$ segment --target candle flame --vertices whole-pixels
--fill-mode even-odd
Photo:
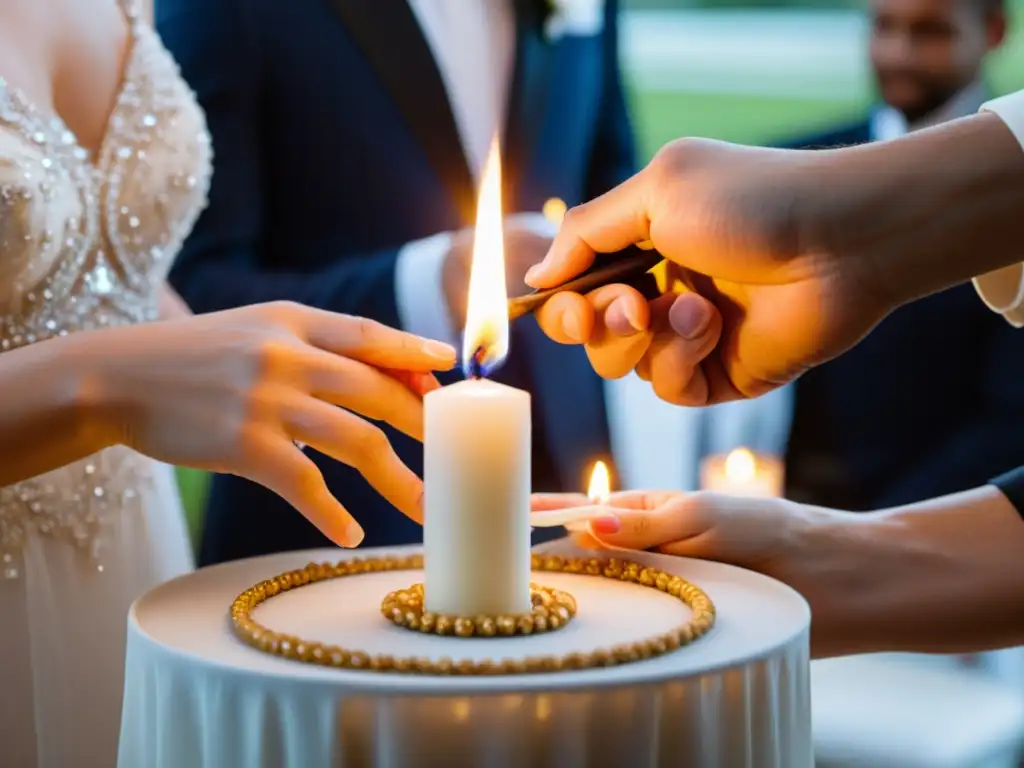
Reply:
[[[468,294],[467,311],[463,342],[463,367],[468,377],[479,378],[492,371],[502,363],[508,354],[509,336],[502,214],[500,145],[496,135],[492,142],[482,175],[477,204],[477,211]]]
[[[588,489],[588,496],[593,503],[598,504],[605,504],[608,500],[610,496],[610,477],[608,469],[603,461],[597,461],[592,471]]]
[[[738,448],[729,453],[726,458],[724,467],[726,479],[734,483],[747,483],[754,479],[756,472],[756,462],[753,453],[745,448]]]

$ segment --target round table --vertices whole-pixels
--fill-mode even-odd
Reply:
[[[227,611],[234,597],[258,581],[306,564],[357,557],[412,554],[416,547],[384,550],[319,550],[275,555],[206,568],[157,587],[134,603],[129,617],[125,694],[119,761],[120,768],[272,768],[473,766],[549,768],[691,766],[702,768],[811,768],[813,764],[810,721],[809,648],[810,611],[804,600],[789,587],[758,574],[722,564],[629,552],[630,559],[680,575],[704,589],[717,606],[717,622],[711,632],[693,644],[663,656],[619,667],[502,677],[439,677],[343,670],[307,665],[262,653],[239,642],[231,630]],[[375,652],[413,655],[496,658],[593,649],[669,629],[689,609],[662,592],[616,581],[571,574],[537,573],[536,581],[573,592],[580,608],[577,617],[564,629],[542,636],[469,639],[420,635],[389,624],[378,611],[383,594],[422,580],[422,572],[394,571],[341,578],[291,591],[262,604],[253,615],[262,624],[306,638]],[[537,548],[563,555],[588,555],[562,540]]]

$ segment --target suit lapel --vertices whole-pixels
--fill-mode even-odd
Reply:
[[[328,0],[371,65],[450,194],[464,222],[471,225],[475,214],[475,187],[440,72],[415,16],[406,0]]]

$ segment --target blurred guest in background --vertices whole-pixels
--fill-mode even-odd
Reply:
[[[849,353],[806,374],[795,384],[795,408],[786,464],[790,496],[800,501],[863,510],[904,504],[971,488],[1018,464],[1024,453],[1024,433],[1018,427],[1024,415],[1024,339],[978,302],[970,286],[964,285],[894,311],[865,341]],[[976,112],[986,97],[981,70],[986,55],[1001,44],[1008,24],[1001,0],[872,0],[870,59],[883,103],[858,123],[790,144],[794,147],[819,149],[895,138],[911,131]]]
[[[196,313],[283,298],[372,319],[434,338],[452,340],[462,326],[475,211],[475,190],[493,135],[502,134],[505,208],[510,212],[539,212],[550,197],[575,205],[616,185],[634,171],[634,147],[617,65],[617,1],[587,0],[554,4],[541,0],[417,0],[246,2],[227,0],[159,0],[158,28],[207,113],[216,156],[210,203],[176,264],[171,280]],[[498,378],[534,393],[534,488],[578,489],[588,461],[611,448],[602,385],[580,348],[561,348],[542,334],[530,318],[513,327],[512,356]],[[212,485],[200,563],[328,544],[305,519],[268,491],[236,476],[217,476]],[[419,541],[422,529],[386,503],[357,473],[310,450],[333,492],[363,523],[367,546]],[[554,229],[537,213],[508,216],[505,242],[510,291],[523,290],[522,275],[547,249]],[[387,430],[398,455],[416,472],[422,471],[422,447],[406,436]]]
[[[869,57],[881,102],[859,121],[789,144],[797,148],[828,148],[896,138],[908,132],[972,114],[990,97],[983,83],[983,66],[986,56],[1002,44],[1007,34],[1007,18],[1003,0],[873,0],[870,4],[871,28]]]

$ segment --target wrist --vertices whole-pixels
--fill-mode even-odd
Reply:
[[[819,153],[814,166],[811,199],[817,208],[812,242],[835,260],[841,271],[876,302],[890,309],[1017,261],[1024,228],[1019,212],[1024,204],[1024,153],[1008,128],[996,115],[984,113],[891,141]]]
[[[97,332],[83,332],[64,340],[75,345],[76,363],[73,374],[69,379],[72,383],[68,395],[70,403],[76,414],[76,420],[97,444],[97,450],[114,445],[129,443],[129,430],[125,416],[132,408],[131,399],[126,396],[123,370],[120,375],[113,364],[115,356],[110,353],[110,344],[117,342],[110,337],[117,331],[104,331],[99,339],[94,338]]]
[[[101,388],[91,372],[93,354],[80,338],[84,333],[52,340],[3,353],[0,363],[0,390],[10,407],[0,409],[0,480],[0,485],[7,485],[65,465],[116,443],[116,438],[103,415]]]

